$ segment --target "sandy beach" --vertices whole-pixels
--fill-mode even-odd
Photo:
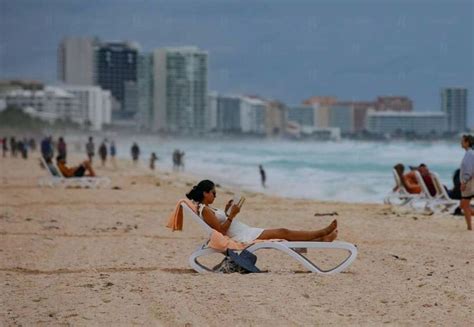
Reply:
[[[359,250],[358,258],[346,272],[329,276],[308,273],[295,261],[280,253],[270,250],[258,251],[257,266],[266,272],[259,274],[197,274],[186,263],[190,254],[206,237],[195,222],[185,220],[183,232],[172,232],[164,226],[176,202],[198,181],[190,175],[157,171],[152,173],[145,167],[134,167],[130,161],[120,161],[118,169],[97,167],[97,174],[111,177],[111,185],[103,189],[39,188],[37,179],[47,174],[39,166],[36,152],[28,161],[18,158],[0,158],[0,326],[47,326],[65,325],[86,326],[110,325],[183,326],[377,326],[381,325],[408,326],[472,326],[474,322],[474,250],[474,232],[468,232],[463,218],[440,215],[427,215],[395,211],[388,206],[375,204],[352,204],[278,198],[256,193],[246,193],[247,200],[238,218],[250,225],[267,228],[284,227],[298,229],[323,228],[335,217],[314,214],[338,212],[339,240],[356,244]],[[221,207],[232,195],[232,188],[218,187],[216,206]],[[319,252],[308,254],[317,262],[328,265],[338,254]],[[69,161],[73,164],[80,160],[74,155]]]

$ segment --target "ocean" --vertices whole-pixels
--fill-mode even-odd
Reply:
[[[157,166],[160,171],[170,171],[172,167],[172,153],[175,148],[185,152],[184,160],[186,172],[202,178],[210,179],[217,183],[231,186],[237,190],[247,190],[293,198],[366,203],[382,203],[385,195],[390,191],[394,184],[391,168],[398,162],[409,165],[427,164],[429,168],[439,174],[442,181],[448,188],[452,188],[452,174],[459,166],[465,152],[457,142],[435,142],[431,143],[413,142],[373,142],[351,141],[330,142],[267,140],[179,140],[140,136],[134,140],[130,139],[117,139],[118,157],[130,158],[130,147],[133,141],[137,141],[141,148],[141,161],[147,166],[151,152],[155,152],[159,158]],[[267,178],[267,187],[263,188],[260,181],[259,164],[263,165]]]

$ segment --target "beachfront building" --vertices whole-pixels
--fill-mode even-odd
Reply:
[[[141,128],[150,131],[152,128],[154,119],[153,110],[153,58],[152,54],[138,54],[137,71],[137,117],[136,115],[138,126]]]
[[[316,126],[316,110],[313,106],[305,105],[299,105],[294,106],[289,106],[286,111],[286,120],[296,123],[300,126],[309,126],[313,127]]]
[[[265,123],[266,135],[269,137],[279,136],[283,134],[285,130],[287,120],[286,118],[287,108],[283,102],[273,100],[271,101],[267,101],[266,112],[266,118]]]
[[[103,90],[97,86],[68,85],[64,85],[60,87],[76,97],[78,101],[79,110],[81,114],[83,123],[91,128],[91,130],[100,131],[105,124],[111,124],[112,108],[112,99],[111,92],[107,90]]]
[[[206,131],[206,111],[208,91],[208,53],[195,47],[178,47],[176,48],[164,48],[155,50],[153,56],[153,78],[153,110],[154,116],[152,129],[155,131],[163,131],[175,133],[200,133]]]
[[[413,101],[409,98],[405,96],[378,96],[374,102],[373,101],[373,106],[376,111],[388,111],[405,112],[409,112],[413,111]]]
[[[15,107],[33,112],[36,116],[48,121],[52,122],[58,119],[67,120],[81,124],[84,124],[84,118],[79,107],[78,99],[72,94],[60,88],[48,86],[41,90],[16,90],[5,93],[3,96],[7,107]]]
[[[95,49],[99,42],[98,38],[82,37],[65,37],[60,43],[58,49],[58,79],[66,84],[79,85],[94,85],[95,81],[94,77],[95,73]]]
[[[102,42],[96,46],[95,55],[96,70],[95,81],[102,89],[109,90],[116,101],[113,101],[113,119],[122,120],[134,119],[137,112],[137,88],[136,84],[137,76],[137,60],[139,49],[137,44],[129,42]]]
[[[207,131],[214,131],[224,133],[236,134],[242,132],[241,125],[241,97],[230,95],[223,95],[216,92],[210,92],[208,99],[208,107],[206,113]]]
[[[445,88],[441,90],[441,110],[446,114],[447,118],[447,127],[449,132],[462,132],[466,130],[467,126],[467,101],[468,93],[466,88],[459,88]]]
[[[243,96],[241,98],[240,117],[240,121],[241,129],[242,133],[264,135],[266,131],[265,127],[266,113],[266,102],[259,98],[255,97]]]
[[[367,116],[367,128],[369,132],[377,134],[391,135],[403,133],[412,133],[418,135],[424,135],[435,134],[440,135],[447,131],[447,118],[445,113],[439,112],[406,112],[384,111],[377,112],[375,111],[370,111]]]

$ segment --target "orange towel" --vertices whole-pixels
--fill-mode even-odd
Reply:
[[[242,250],[244,249],[253,243],[254,242],[248,243],[250,244],[239,242],[238,242],[223,234],[215,230],[211,233],[210,239],[208,245],[209,247],[222,252],[226,251],[227,249],[238,250]]]
[[[177,202],[177,203],[175,208],[171,214],[170,215],[168,219],[167,227],[172,229],[172,231],[178,230],[182,230],[183,228],[183,211],[181,205],[182,202],[186,203],[197,215],[197,207],[191,200],[187,199],[182,199]]]

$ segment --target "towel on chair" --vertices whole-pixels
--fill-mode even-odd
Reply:
[[[181,203],[186,203],[197,215],[197,206],[191,200],[187,199],[182,199],[177,202],[175,209],[173,211],[170,215],[168,219],[167,227],[172,229],[172,231],[178,230],[182,230],[183,228],[183,210],[181,206]]]

